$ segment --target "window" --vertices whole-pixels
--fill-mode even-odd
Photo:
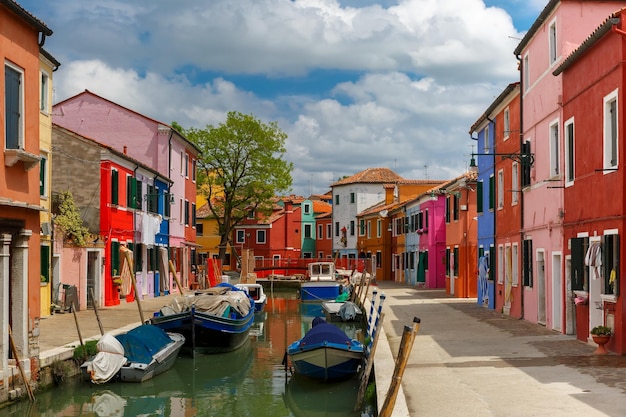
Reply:
[[[455,192],[453,196],[453,220],[457,221],[459,218],[460,195],[460,192]]]
[[[453,260],[453,276],[459,276],[459,248],[460,247],[456,246],[453,251],[453,255],[454,259]]]
[[[527,239],[523,241],[522,255],[523,257],[523,285],[527,287],[533,287],[533,252],[532,254],[533,249],[532,240]]]
[[[498,249],[498,256],[497,263],[498,267],[497,278],[497,282],[501,284],[504,282],[504,246],[499,244]]]
[[[429,225],[429,213],[428,208],[426,211],[425,209],[424,224],[425,225],[424,228],[427,229],[428,229]]]
[[[371,237],[371,230],[372,228],[371,224],[371,220],[368,220],[367,225],[367,238],[370,239]]]
[[[22,71],[5,64],[5,149],[24,149],[24,136],[23,99],[23,84],[22,86],[23,75]]]
[[[574,167],[575,163],[574,154],[574,117],[566,121],[564,128],[565,140],[565,169],[566,183],[572,183],[574,180]]]
[[[192,203],[191,206],[191,225],[194,226],[195,226],[196,222],[196,203]]]
[[[118,172],[116,169],[112,169],[111,172],[111,204],[114,205],[118,205],[119,200],[118,197],[118,191],[119,187],[118,178]]]
[[[489,179],[489,210],[493,210],[495,206],[495,179],[493,175],[491,175]]]
[[[359,222],[359,236],[364,236],[365,234],[365,221],[364,219],[360,219]]]
[[[446,197],[445,217],[445,223],[450,223],[450,219],[451,201],[451,197],[447,196],[449,197]]]
[[[477,213],[483,213],[483,182],[482,180],[477,182],[476,195],[477,209]]]
[[[185,172],[185,168],[184,159],[185,156],[184,151],[181,151],[180,158],[180,172],[181,176],[184,176]]]
[[[305,203],[303,206],[303,210],[304,214],[310,214],[311,212],[311,205],[309,203]]]
[[[188,200],[185,200],[184,207],[184,222],[185,226],[188,226],[190,223],[190,204]]]
[[[507,140],[510,134],[510,112],[509,108],[506,108],[503,113],[504,132],[503,133],[504,137],[503,140]]]
[[[589,277],[589,268],[585,264],[585,259],[589,245],[589,238],[585,237],[586,238],[574,238],[570,239],[571,255],[571,266],[570,271],[571,291],[575,290],[588,291]]]
[[[311,237],[312,239],[312,225],[310,224],[305,224],[304,227],[304,238],[310,239]]]
[[[335,195],[335,205],[339,205],[339,195],[337,195],[339,194]]]
[[[340,228],[339,226],[339,222],[335,222],[335,236],[338,237],[339,237]]]
[[[256,236],[256,240],[258,244],[265,244],[266,242],[266,231],[264,230],[257,230]]]
[[[199,236],[203,236],[203,223],[196,223],[196,235]]]
[[[616,168],[618,164],[618,148],[617,137],[618,133],[617,94],[617,89],[604,98],[604,168]]]
[[[157,213],[158,211],[158,199],[159,197],[158,192],[159,192],[158,188],[157,188],[152,185],[148,185],[147,188],[147,211],[151,213]],[[182,222],[182,218],[181,216],[181,220]]]
[[[523,59],[522,69],[523,77],[523,84],[522,88],[524,92],[528,92],[530,85],[530,75],[529,60],[529,56],[530,55],[526,54]]]
[[[236,242],[237,244],[241,244],[245,243],[245,231],[243,230],[236,230]]]
[[[350,236],[354,236],[355,234],[355,221],[353,220],[351,220],[349,230]]]
[[[189,155],[187,154],[185,154],[184,163],[184,176],[187,178],[189,178]]]
[[[377,268],[381,268],[382,264],[382,253],[381,251],[377,251],[376,254],[376,266]]]
[[[560,121],[556,120],[551,123],[549,128],[550,142],[550,176],[558,176],[560,173],[560,157],[559,134],[559,122]]]
[[[551,65],[556,62],[557,58],[557,34],[556,21],[552,21],[549,27],[549,61]]]
[[[487,125],[484,129],[483,143],[483,147],[484,153],[489,153],[490,146],[489,129],[489,125]]]
[[[531,182],[531,166],[525,163],[522,167],[522,184],[521,182],[522,187],[530,186]],[[522,153],[528,155],[531,153],[531,140],[526,140],[522,145]]]
[[[254,219],[255,217],[255,211],[253,210],[249,210],[247,214],[247,218],[250,219]]]
[[[40,95],[40,111],[45,113],[49,113],[49,75],[45,72],[41,72]]]
[[[328,223],[326,226],[326,239],[332,239],[332,224]]]
[[[602,279],[603,277],[602,293],[605,294],[619,295],[619,265],[620,261],[619,248],[619,235],[616,234],[604,235],[602,249]]]
[[[47,174],[46,176],[47,164],[47,157],[42,155],[42,157],[40,161],[40,196],[46,196],[46,189],[47,185],[46,180]]]
[[[197,161],[196,159],[192,159],[192,173],[191,171],[192,177],[192,181],[195,182],[196,182],[197,165]]]
[[[498,173],[498,192],[497,190],[498,209],[502,209],[504,206],[504,174],[503,170],[499,170]]]
[[[46,283],[50,282],[50,252],[51,254],[50,246],[42,245],[40,248],[40,278],[42,283]]]
[[[143,183],[137,179],[136,184],[136,195],[137,197],[135,203],[135,208],[139,210],[141,210],[143,206],[142,207],[143,187]],[[169,203],[166,208],[167,208],[166,215],[170,216],[169,215]]]
[[[377,219],[377,236],[379,239],[382,235],[382,221],[381,219]]]
[[[451,259],[451,253],[450,248],[446,248],[446,263],[445,261],[446,275],[449,276],[450,276],[450,269],[451,263],[450,265]]]
[[[323,224],[322,226],[321,224],[317,226],[317,234],[316,239],[321,240],[323,237]]]
[[[355,194],[356,193],[352,192],[350,194],[350,203],[355,203]]]
[[[135,196],[136,189],[135,180],[132,176],[127,174],[126,179],[126,206],[130,208],[133,208],[135,203],[136,195]]]
[[[168,193],[164,193],[164,213],[163,211],[164,216],[169,218],[171,214],[171,207],[173,200],[174,202],[174,197],[172,194]]]
[[[512,196],[511,194],[512,205],[517,205],[519,201],[519,192],[520,194],[519,185],[519,165],[517,162],[513,162],[512,166],[511,175],[511,188]]]

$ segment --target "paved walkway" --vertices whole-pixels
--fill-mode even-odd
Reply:
[[[402,382],[409,415],[422,417],[435,416],[481,416],[542,416],[559,417],[626,416],[626,357],[617,355],[599,356],[592,354],[596,346],[524,321],[512,318],[478,306],[474,300],[448,298],[442,290],[422,290],[393,283],[379,282],[377,291],[385,293],[386,299],[383,305],[385,316],[384,327],[392,352],[397,353],[404,326],[410,325],[414,317],[420,317],[421,323]]]

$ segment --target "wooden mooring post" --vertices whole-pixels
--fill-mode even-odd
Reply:
[[[366,357],[363,371],[361,375],[361,379],[359,387],[358,394],[354,410],[355,412],[359,410],[364,399],[365,394],[370,377],[373,366],[375,353],[379,337],[380,332],[376,332],[374,339],[370,343],[366,349]],[[379,326],[380,324],[381,326],[384,319],[384,313],[381,313],[378,319]]]
[[[391,380],[390,386],[383,404],[378,415],[380,417],[391,417],[395,406],[396,399],[405,368],[409,358],[415,337],[419,329],[421,319],[414,317],[412,327],[405,326],[403,333],[398,355],[395,362],[394,374]]]

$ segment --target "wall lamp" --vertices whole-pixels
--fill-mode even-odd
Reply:
[[[506,159],[510,159],[519,163],[523,166],[528,167],[532,166],[534,163],[534,154],[530,153],[472,153],[469,168],[470,172],[478,173],[478,167],[476,163],[475,156],[498,156],[502,157],[502,160]]]

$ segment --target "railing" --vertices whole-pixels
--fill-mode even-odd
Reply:
[[[366,269],[371,272],[371,259],[365,258],[339,258],[334,260],[327,258],[313,258],[299,259],[282,258],[278,259],[268,258],[255,258],[254,265],[254,271],[260,279],[272,275],[290,276],[297,275],[306,275],[309,263],[322,262],[334,262],[336,269],[342,269],[350,271],[355,268],[359,273]]]

